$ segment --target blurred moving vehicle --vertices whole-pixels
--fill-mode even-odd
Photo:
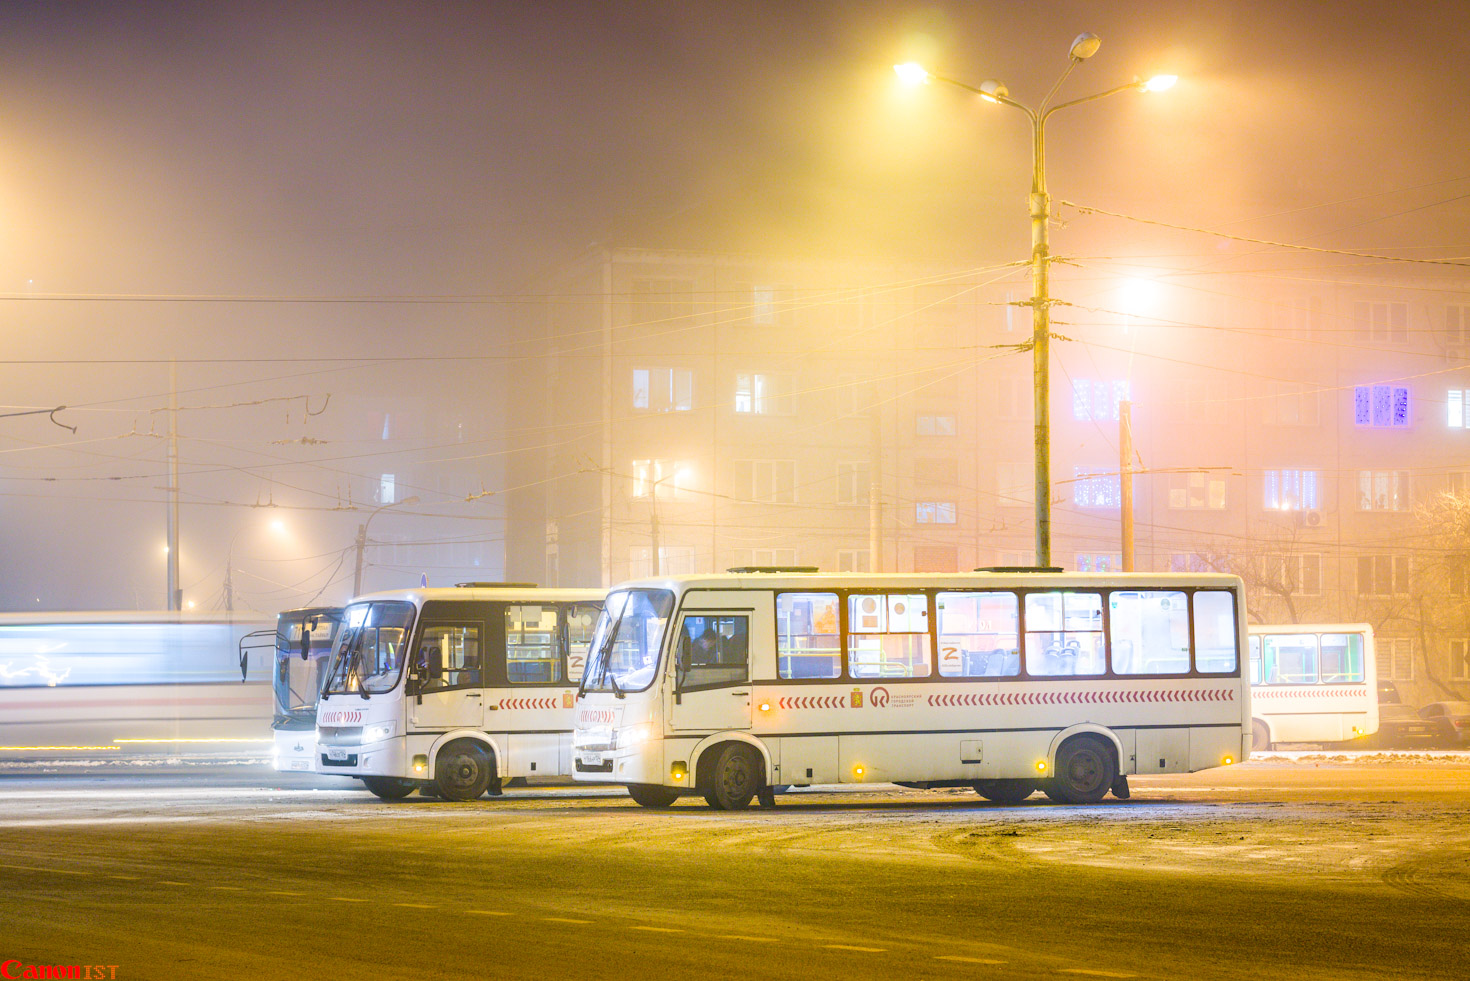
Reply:
[[[76,755],[183,756],[263,751],[273,741],[267,729],[271,718],[270,652],[240,652],[239,642],[247,633],[272,626],[270,621],[252,613],[126,612],[0,613],[0,759],[70,758]]]
[[[1379,723],[1377,733],[1363,738],[1362,743],[1365,747],[1375,749],[1421,749],[1434,747],[1440,738],[1438,730],[1434,723],[1421,719],[1412,706],[1400,704],[1385,704],[1379,706]]]
[[[1460,701],[1433,702],[1421,708],[1418,713],[1419,718],[1428,722],[1434,726],[1437,744],[1446,747],[1457,747],[1470,742],[1470,702]]]

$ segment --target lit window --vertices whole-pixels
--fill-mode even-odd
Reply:
[[[1224,476],[1201,473],[1170,474],[1169,497],[1169,507],[1175,509],[1224,509],[1226,505],[1226,480]]]
[[[1408,471],[1359,471],[1359,511],[1406,511],[1409,507]]]
[[[1374,385],[1370,386],[1356,386],[1355,391],[1355,424],[1360,427],[1385,428],[1407,428],[1410,424],[1409,401],[1409,388],[1402,386]]]
[[[1120,555],[1116,553],[1079,553],[1076,557],[1076,567],[1078,572],[1105,573],[1121,571],[1122,567]]]
[[[1129,400],[1129,387],[1126,381],[1103,381],[1083,379],[1073,379],[1073,404],[1074,418],[1080,421],[1117,421],[1120,415],[1118,403]]]
[[[690,411],[692,407],[692,370],[683,368],[657,367],[655,368],[633,368],[632,408],[662,412],[675,411]]]
[[[919,414],[917,418],[917,434],[923,436],[956,436],[956,417],[952,415],[936,414]]]
[[[1264,508],[1272,510],[1291,510],[1316,509],[1320,507],[1319,476],[1317,471],[1301,470],[1269,470],[1264,473]]]
[[[378,492],[378,502],[385,505],[392,504],[396,502],[395,478],[395,474],[381,474]]]
[[[1121,506],[1120,477],[1116,474],[1104,474],[1078,467],[1074,468],[1073,497],[1074,504],[1080,507],[1097,508],[1117,508]]]
[[[733,407],[735,412],[745,414],[789,414],[793,411],[791,395],[785,390],[789,387],[780,376],[758,373],[738,373],[736,377],[736,383]]]
[[[1463,389],[1458,388],[1449,390],[1447,394],[1447,422],[1449,427],[1459,429],[1470,428],[1470,415],[1467,415],[1466,409],[1470,406],[1470,389]]]
[[[917,502],[916,507],[916,522],[920,524],[956,524],[956,506],[954,502]]]

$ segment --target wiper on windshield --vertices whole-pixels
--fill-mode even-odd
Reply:
[[[608,659],[627,607],[626,601],[610,625],[606,636],[596,654],[596,663],[599,669],[596,682],[600,685],[607,676],[608,670]],[[579,698],[586,693],[589,685],[592,681],[592,674],[589,670],[584,675],[577,692]],[[616,692],[617,685],[614,677],[613,683]]]

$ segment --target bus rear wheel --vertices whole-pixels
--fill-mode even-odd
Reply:
[[[747,746],[736,743],[725,746],[720,752],[710,772],[704,796],[710,807],[723,810],[738,810],[746,808],[759,790],[762,783],[758,756]]]
[[[365,776],[360,778],[367,789],[376,796],[385,800],[398,800],[406,797],[416,789],[418,785],[415,781],[391,777],[379,776]]]
[[[440,795],[447,800],[458,801],[476,800],[484,794],[493,780],[493,763],[484,749],[474,742],[460,741],[449,744],[439,752],[435,769],[435,782]]]
[[[976,780],[973,786],[977,794],[990,801],[1007,804],[1019,803],[1027,799],[1038,788],[1035,781],[1020,779]]]
[[[631,798],[642,807],[660,809],[670,807],[680,796],[678,789],[654,785],[632,784],[627,786],[627,790]]]
[[[1117,774],[1117,767],[1109,747],[1094,737],[1083,736],[1067,741],[1057,753],[1055,774],[1052,779],[1051,790],[1065,802],[1073,804],[1089,804],[1098,802],[1108,793]]]

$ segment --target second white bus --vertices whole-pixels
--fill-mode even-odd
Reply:
[[[1096,802],[1109,792],[1127,796],[1127,775],[1195,771],[1243,760],[1249,749],[1249,689],[1243,674],[1245,625],[1239,578],[1219,575],[1091,575],[1044,572],[986,572],[942,575],[820,574],[754,569],[623,584],[610,593],[597,629],[579,695],[574,746],[577,781],[625,784],[637,803],[660,808],[690,790],[722,810],[774,802],[773,791],[784,786],[886,782],[918,787],[971,786],[990,800],[1019,801],[1039,788],[1061,802]]]
[[[1249,625],[1253,749],[1265,750],[1282,743],[1311,743],[1321,745],[1345,743],[1375,733],[1379,729],[1374,635],[1371,624],[1278,625]]]
[[[371,594],[354,599],[347,607],[317,711],[317,771],[359,777],[371,792],[385,799],[403,798],[417,789],[424,795],[463,801],[498,792],[506,779],[569,775],[574,694],[603,598],[602,590],[540,589],[528,584],[469,584],[454,588],[426,588]]]

